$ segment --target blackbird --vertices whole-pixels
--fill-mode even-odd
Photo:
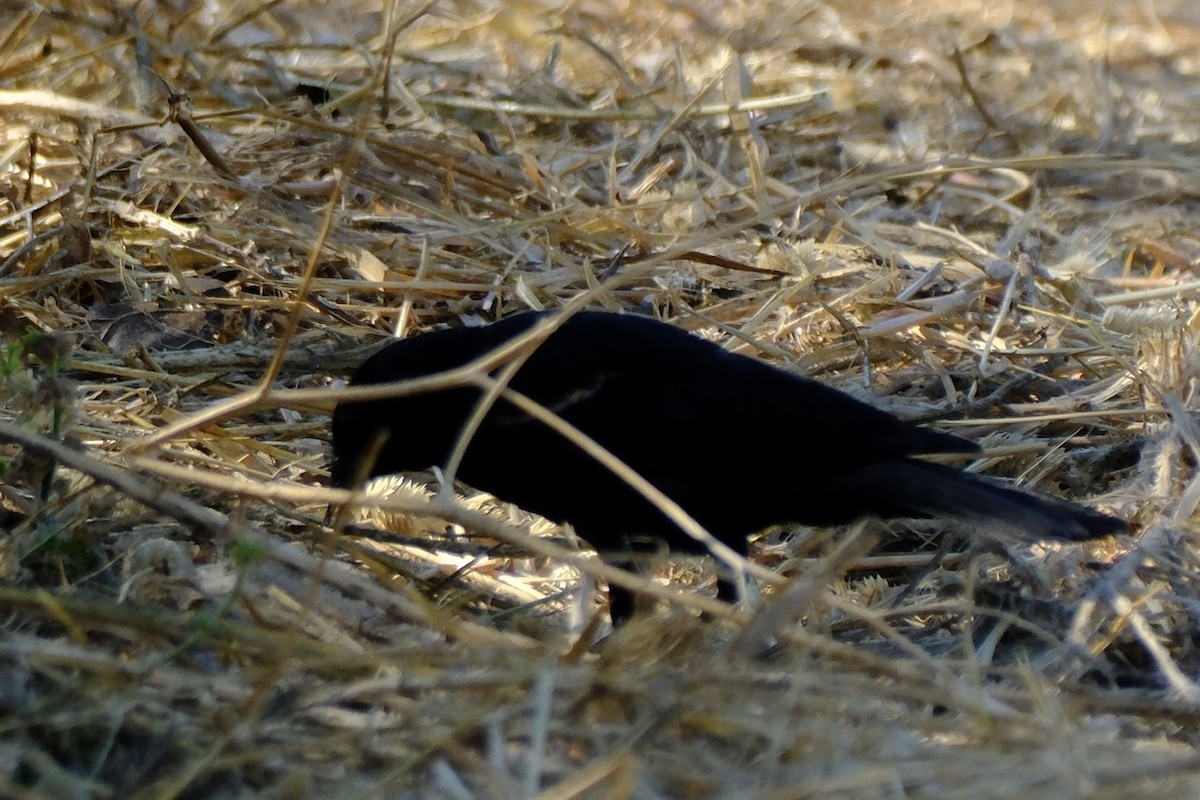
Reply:
[[[883,518],[953,518],[973,528],[1035,540],[1088,540],[1123,531],[1123,521],[1077,505],[1007,488],[955,468],[919,459],[918,455],[978,452],[979,446],[968,439],[910,424],[830,387],[720,347],[664,323],[640,316],[588,311],[571,315],[542,341],[512,377],[509,387],[545,407],[597,442],[681,506],[714,537],[745,556],[748,536],[776,523],[837,525],[871,515]],[[707,552],[654,504],[562,435],[501,397],[493,404],[470,440],[457,473],[464,483],[558,522],[566,522],[609,563],[628,565],[632,553],[657,548],[687,554]],[[333,484],[344,487],[357,478],[444,466],[484,392],[473,385],[381,400],[339,403],[333,414]],[[432,375],[470,363],[526,332],[551,312],[519,314],[483,327],[442,330],[387,344],[357,370],[350,384],[362,386]],[[633,594],[614,585],[610,589],[610,616],[617,625],[633,614]],[[735,584],[719,577],[718,597],[736,600]]]

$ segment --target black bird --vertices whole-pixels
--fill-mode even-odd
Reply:
[[[1123,521],[1070,503],[1005,488],[952,467],[920,460],[915,455],[977,452],[980,446],[966,439],[907,423],[834,389],[720,347],[650,318],[602,312],[580,312],[568,318],[539,345],[508,384],[594,439],[682,507],[712,535],[744,556],[748,536],[775,523],[838,525],[866,516],[919,518],[944,516],[1029,540],[1088,540],[1124,531]],[[568,440],[502,398],[489,411],[469,443],[457,474],[466,484],[573,527],[578,535],[612,563],[627,564],[629,553],[657,543],[682,554],[706,551],[648,500]],[[333,483],[341,487],[358,477],[444,466],[483,391],[472,386],[384,400],[339,404],[333,415]],[[392,343],[368,359],[351,379],[356,387],[434,374],[470,363],[532,328],[548,312],[520,314],[483,327],[443,330]],[[610,590],[610,614],[617,625],[633,614],[633,594],[614,585]],[[733,583],[719,578],[718,597],[736,599]],[[361,464],[382,434],[387,436],[372,465]]]

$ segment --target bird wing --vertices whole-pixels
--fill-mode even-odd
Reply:
[[[741,464],[769,463],[784,457],[802,460],[803,464],[789,463],[789,470],[825,470],[846,464],[925,453],[970,452],[979,448],[968,440],[909,424],[836,390],[744,356],[733,354],[685,332],[635,317],[605,318],[602,325],[590,325],[588,315],[581,315],[568,322],[536,351],[512,382],[512,387],[542,404],[628,461],[646,461],[633,457],[648,448],[673,448],[672,459],[686,471],[688,457],[695,456],[695,463],[710,463],[725,458]],[[512,426],[533,423],[526,415],[501,413],[496,419]]]

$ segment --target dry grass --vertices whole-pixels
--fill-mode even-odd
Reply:
[[[1196,797],[1200,584],[1192,518],[1200,493],[1196,385],[1200,16],[1187,2],[1029,3],[465,1],[372,6],[347,2],[91,4],[15,2],[0,38],[0,327],[4,340],[0,565],[0,797],[894,798]],[[753,549],[774,583],[757,618],[706,603],[708,567],[666,566],[648,590],[674,603],[596,646],[594,578],[624,580],[516,511],[475,499],[452,506],[404,490],[372,514],[401,524],[377,536],[325,527],[327,427],[334,386],[386,336],[572,302],[655,315],[985,443],[979,467],[1049,493],[1087,499],[1130,520],[1133,537],[1097,546],[957,556],[904,597],[942,528],[930,524],[868,552],[872,531],[768,531]],[[713,426],[820,424],[733,409]],[[318,108],[290,93],[298,82],[328,87],[333,101]],[[730,503],[758,465],[730,465]],[[772,630],[781,646],[758,657]]]

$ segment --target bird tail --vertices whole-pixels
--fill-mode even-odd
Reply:
[[[858,473],[856,483],[875,495],[871,503],[880,515],[922,517],[949,516],[974,524],[983,529],[1009,534],[1028,541],[1051,540],[1083,541],[1100,538],[1126,531],[1126,524],[1121,520],[1066,501],[1038,496],[1000,486],[986,479],[943,465],[912,459],[866,466],[866,473]]]

